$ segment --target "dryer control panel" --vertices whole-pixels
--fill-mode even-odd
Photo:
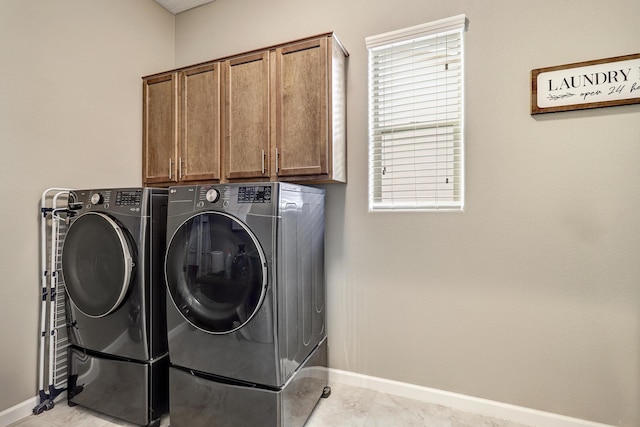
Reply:
[[[112,190],[100,189],[102,190],[77,190],[75,193],[80,209],[85,209],[89,210],[95,207],[99,207],[101,209],[109,209],[112,199],[111,201]]]
[[[128,190],[124,191],[116,191],[115,204],[119,206],[139,206],[142,201],[142,190]]]
[[[121,189],[109,189],[77,190],[74,192],[77,201],[74,208],[80,212],[93,211],[97,210],[114,214],[124,214],[137,216],[147,210],[143,207],[147,199],[145,189],[141,188],[123,188]]]

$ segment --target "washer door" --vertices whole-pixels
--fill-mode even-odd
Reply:
[[[253,318],[264,300],[266,291],[266,263],[264,253],[255,235],[248,227],[233,216],[220,212],[203,212],[189,218],[176,231],[171,238],[168,246],[165,263],[166,281],[170,296],[176,308],[190,324],[203,331],[214,334],[225,334],[239,329]]]
[[[62,270],[68,295],[71,301],[80,311],[88,316],[97,318],[106,316],[118,308],[128,291],[134,266],[131,247],[123,229],[109,216],[96,212],[88,212],[75,219],[69,227],[64,241],[62,255]]]

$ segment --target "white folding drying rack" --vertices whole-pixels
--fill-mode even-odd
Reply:
[[[33,408],[33,413],[37,415],[54,407],[56,397],[66,389],[67,377],[67,348],[69,344],[69,339],[67,331],[66,300],[66,290],[61,271],[61,255],[64,238],[68,227],[68,218],[71,212],[68,207],[71,190],[63,188],[51,188],[43,191],[40,210],[41,232],[40,241],[41,285],[40,340],[38,373],[39,385],[39,403]]]

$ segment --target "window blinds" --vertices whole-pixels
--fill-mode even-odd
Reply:
[[[463,209],[464,200],[463,93],[463,31],[467,28],[464,14],[447,19],[367,38],[366,42],[369,53],[369,210]]]

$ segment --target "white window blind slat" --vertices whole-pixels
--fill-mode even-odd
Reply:
[[[468,22],[463,14],[455,17],[367,38],[366,42],[369,54],[369,210],[463,209],[464,201],[463,87],[463,33]]]

